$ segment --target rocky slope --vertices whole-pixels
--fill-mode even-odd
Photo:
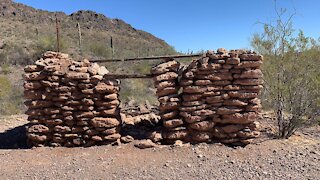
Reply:
[[[61,50],[70,53],[79,58],[80,50],[78,43],[78,29],[77,24],[80,23],[82,34],[82,44],[81,51],[83,56],[92,57],[111,57],[110,40],[112,36],[115,49],[115,57],[122,57],[148,55],[155,55],[175,53],[174,49],[164,41],[144,31],[138,30],[120,19],[112,19],[92,11],[79,11],[68,15],[62,12],[51,12],[40,10],[9,0],[1,0],[0,5],[0,32],[2,36],[0,44],[0,63],[4,61],[11,64],[24,64],[31,60],[31,58],[46,50],[55,50],[55,15],[60,20],[61,32]]]

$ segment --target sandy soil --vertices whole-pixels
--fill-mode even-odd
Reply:
[[[134,142],[129,144],[117,146],[104,146],[85,148],[50,148],[18,149],[25,148],[23,141],[24,136],[20,135],[26,122],[26,117],[22,115],[13,116],[0,118],[0,179],[300,179],[319,179],[320,175],[320,139],[319,134],[320,130],[319,126],[309,128],[297,133],[288,140],[280,140],[264,138],[259,143],[246,146],[245,148],[239,147],[233,148],[225,146],[221,144],[206,144],[175,146],[163,146],[147,149],[139,149],[134,147]],[[271,128],[266,127],[265,133]]]

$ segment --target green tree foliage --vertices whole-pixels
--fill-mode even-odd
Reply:
[[[295,13],[288,15],[285,9],[279,9],[275,7],[277,18],[275,23],[262,23],[264,30],[262,33],[253,35],[251,42],[253,48],[258,52],[264,55],[265,59],[263,67],[265,86],[265,90],[262,95],[263,102],[264,106],[273,109],[276,115],[278,126],[278,134],[280,138],[289,138],[296,130],[310,122],[319,118],[320,100],[320,73],[319,69],[320,65],[320,47],[319,42],[311,38],[305,36],[302,30],[297,33],[293,28],[293,20]]]

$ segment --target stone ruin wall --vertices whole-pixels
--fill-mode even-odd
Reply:
[[[263,57],[250,51],[237,50],[228,52],[224,49],[219,49],[216,53],[209,51],[200,58],[191,62],[188,66],[182,67],[178,62],[171,60],[153,67],[151,70],[157,91],[156,94],[160,103],[158,108],[161,119],[157,126],[151,128],[152,134],[148,133],[146,137],[157,143],[174,143],[178,140],[194,143],[205,142],[211,143],[218,142],[233,145],[245,145],[250,143],[259,135],[257,119],[261,108],[259,94],[262,87],[262,73],[260,69]],[[36,63],[25,67],[24,84],[28,119],[30,123],[27,128],[27,135],[29,143],[34,146],[87,146],[113,144],[119,143],[120,139],[124,142],[132,141],[134,137],[128,136],[130,132],[130,126],[126,126],[126,120],[120,113],[119,86],[121,81],[114,79],[109,79],[108,72],[105,68],[95,63],[90,63],[87,59],[81,62],[73,61],[66,54],[51,52],[47,52]]]
[[[250,51],[236,50],[228,52],[227,50],[220,48],[216,53],[209,51],[201,58],[194,61],[186,67],[182,68],[178,62],[172,60],[157,66],[152,69],[154,76],[155,86],[157,89],[157,94],[160,104],[159,108],[161,117],[165,128],[164,137],[168,142],[173,142],[176,140],[195,143],[204,142],[219,142],[232,145],[245,145],[250,143],[260,134],[258,130],[259,123],[256,121],[261,110],[260,100],[258,96],[263,86],[262,73],[259,66],[262,64],[263,57]]]
[[[121,120],[119,110],[119,81],[107,79],[103,76],[108,72],[105,67],[101,67],[95,63],[90,63],[87,59],[81,62],[73,61],[65,54],[50,52],[46,52],[40,60],[36,61],[35,65],[30,65],[25,67],[24,81],[25,97],[28,100],[24,103],[29,109],[25,112],[28,116],[29,124],[27,128],[27,135],[29,143],[34,146],[41,146],[45,145],[52,146],[65,146],[69,147],[78,146],[86,146],[110,144],[114,143],[121,137],[120,132],[120,128]]]

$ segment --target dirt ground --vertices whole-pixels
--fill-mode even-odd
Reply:
[[[22,115],[6,117],[0,118],[0,179],[300,179],[320,179],[320,127],[318,126],[307,128],[297,133],[287,140],[282,140],[272,139],[266,135],[272,131],[272,127],[267,122],[263,124],[263,131],[266,136],[260,139],[260,142],[243,147],[238,147],[234,148],[225,146],[221,144],[204,144],[192,145],[186,144],[182,146],[163,146],[147,149],[139,149],[133,146],[134,142],[129,144],[117,146],[104,146],[85,148],[39,148],[27,149],[24,142],[24,125],[26,122],[26,116]]]

